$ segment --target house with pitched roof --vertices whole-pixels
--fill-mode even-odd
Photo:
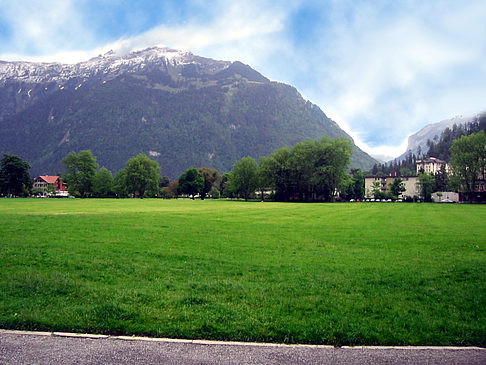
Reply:
[[[68,196],[68,193],[66,185],[63,182],[61,177],[57,176],[49,176],[45,175],[43,176],[39,176],[33,179],[33,189],[40,191],[43,195]]]

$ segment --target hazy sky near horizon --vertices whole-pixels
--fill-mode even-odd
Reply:
[[[86,60],[112,49],[121,53],[156,45],[162,45],[185,50],[210,58],[244,62],[273,80],[293,84],[305,98],[316,104],[352,136],[360,147],[371,154],[384,154],[395,157],[405,151],[407,137],[427,124],[460,115],[469,116],[486,110],[486,0],[430,0],[355,0],[290,0],[286,1],[258,0],[158,0],[133,1],[115,0],[0,0],[0,60],[56,61],[73,63]]]

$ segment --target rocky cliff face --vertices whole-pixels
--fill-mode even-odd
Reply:
[[[274,149],[291,145],[306,139],[318,139],[323,136],[351,138],[343,131],[316,106],[302,98],[295,88],[284,84],[272,82],[250,67],[239,62],[218,61],[167,48],[151,48],[126,55],[110,53],[76,64],[12,62],[0,62],[0,153],[17,154],[32,164],[32,175],[57,173],[62,170],[61,160],[68,152],[91,149],[102,165],[115,172],[122,168],[127,159],[144,152],[162,165],[162,173],[174,178],[190,166],[208,166],[224,172],[230,170],[234,162],[245,156],[258,157],[271,154]],[[370,168],[376,161],[354,146],[353,167]]]
[[[440,137],[441,134],[446,128],[451,127],[455,124],[457,125],[469,123],[475,120],[476,116],[467,117],[461,116],[456,116],[456,117],[427,125],[417,132],[409,137],[408,140],[407,151],[398,157],[397,160],[402,160],[408,155],[410,151],[417,156],[421,151],[421,154],[426,154],[428,149],[427,144],[427,140],[434,140],[435,136]]]

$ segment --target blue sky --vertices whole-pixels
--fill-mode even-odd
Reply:
[[[220,0],[211,1],[193,0],[140,1],[118,0],[0,0],[0,59],[70,62],[82,61],[113,49],[121,53],[154,45],[163,45],[190,51],[201,56],[247,63],[270,79],[294,85],[304,97],[316,104],[353,137],[359,146],[369,153],[396,156],[405,151],[407,137],[427,124],[460,115],[469,116],[486,110],[486,1],[414,0],[393,1],[367,0],[290,0],[286,1]]]

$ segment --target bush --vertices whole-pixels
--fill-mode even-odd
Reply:
[[[210,190],[209,194],[212,199],[218,199],[222,196],[221,195],[218,189],[214,187]]]
[[[173,192],[169,187],[162,187],[164,188],[160,189],[160,195],[162,198],[169,199],[175,198],[176,196]]]

